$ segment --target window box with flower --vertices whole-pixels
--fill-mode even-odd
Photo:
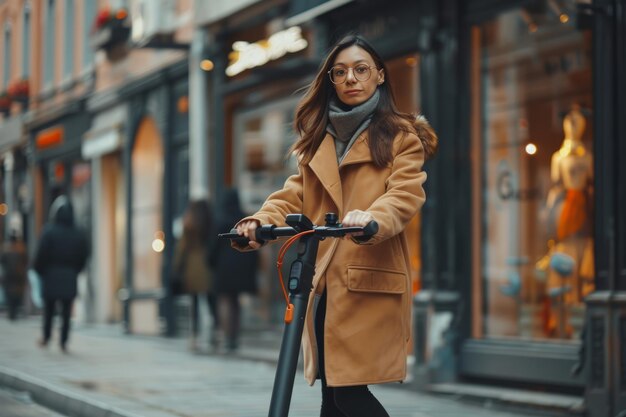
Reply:
[[[120,51],[120,47],[125,47],[131,32],[131,22],[127,10],[123,8],[115,10],[106,8],[99,11],[93,23],[90,39],[90,44],[94,50],[103,49],[106,53],[110,60],[115,53]]]
[[[11,82],[8,87],[7,92],[11,100],[22,104],[27,105],[29,100],[29,80],[24,78]]]

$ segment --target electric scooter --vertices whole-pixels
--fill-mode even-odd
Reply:
[[[338,223],[338,216],[334,213],[327,213],[325,217],[326,224],[322,226],[315,225],[305,216],[301,214],[287,214],[286,219],[287,227],[278,227],[274,225],[263,225],[256,229],[255,234],[256,239],[259,243],[284,237],[289,237],[279,253],[277,264],[285,297],[288,302],[285,318],[285,325],[274,383],[268,417],[287,417],[289,410],[306,314],[307,303],[312,286],[312,282],[315,270],[315,263],[320,241],[330,237],[336,238],[343,237],[347,234],[358,234],[351,237],[358,242],[365,242],[378,232],[378,224],[373,220],[364,227],[344,227]],[[287,248],[298,240],[297,255],[296,260],[292,262],[287,283],[289,294],[288,298],[282,280],[281,267],[282,259]],[[240,235],[234,229],[227,233],[219,234],[218,237],[231,239],[239,246],[243,247],[248,245],[248,239]]]

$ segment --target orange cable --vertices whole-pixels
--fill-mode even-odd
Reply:
[[[279,251],[278,257],[276,265],[277,265],[278,273],[282,291],[285,298],[286,303],[285,322],[290,323],[293,318],[293,304],[289,303],[289,298],[284,282],[281,268],[283,264],[283,260],[286,253],[289,247],[303,235],[310,234],[314,232],[314,230],[308,230],[296,234],[288,239],[282,246]]]

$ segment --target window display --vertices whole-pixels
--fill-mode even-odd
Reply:
[[[473,41],[474,57],[472,70],[474,103],[481,103],[479,111],[473,113],[474,145],[481,150],[478,161],[480,168],[473,177],[482,223],[478,228],[482,249],[476,262],[480,265],[479,285],[483,310],[478,337],[511,337],[531,339],[571,339],[580,337],[584,315],[584,297],[594,289],[594,267],[592,233],[592,187],[593,179],[592,128],[591,38],[590,33],[577,27],[574,1],[551,2],[546,0],[505,13],[475,28]]]

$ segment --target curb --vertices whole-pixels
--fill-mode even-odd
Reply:
[[[570,417],[584,417],[586,412],[583,399],[574,396],[536,392],[490,386],[475,386],[459,383],[441,383],[428,386],[428,392],[462,401],[466,401],[482,404],[485,408],[524,412],[536,414],[541,416]]]
[[[70,417],[142,417],[136,414],[127,412],[95,400],[90,399],[68,390],[56,387],[46,382],[23,373],[4,367],[0,366],[0,385],[14,390],[28,392],[36,403],[51,410]]]

